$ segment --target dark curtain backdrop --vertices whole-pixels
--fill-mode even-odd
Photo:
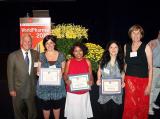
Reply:
[[[136,23],[142,25],[145,31],[144,41],[147,42],[157,36],[157,32],[160,28],[160,18],[159,11],[160,13],[159,7],[156,1],[150,1],[148,2],[144,0],[124,1],[109,0],[105,1],[101,0],[75,0],[67,2],[44,2],[44,0],[41,0],[41,2],[19,2],[14,0],[11,2],[0,2],[0,16],[1,14],[0,23],[0,28],[1,38],[0,49],[0,53],[8,53],[14,50],[19,48],[19,18],[25,16],[28,11],[32,16],[32,10],[37,9],[44,10],[42,9],[47,9],[50,11],[50,15],[52,22],[56,24],[63,23],[73,23],[82,25],[89,29],[89,42],[97,43],[105,47],[107,41],[112,39],[120,41],[123,44],[129,41],[127,32],[128,32],[129,27]]]

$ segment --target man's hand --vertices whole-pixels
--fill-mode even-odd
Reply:
[[[10,91],[10,96],[15,97],[16,95],[16,91]]]

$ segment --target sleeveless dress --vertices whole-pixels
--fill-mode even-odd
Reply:
[[[126,55],[125,59],[127,66],[125,78],[125,93],[124,106],[123,119],[148,119],[149,101],[149,96],[146,96],[144,93],[146,86],[147,88],[148,82],[148,67],[146,55],[145,51],[145,47],[146,45],[142,43],[140,47],[138,48],[137,52],[137,56],[133,57],[130,56],[130,52],[132,52],[131,48],[131,44],[126,44]]]
[[[65,114],[64,114],[67,119],[85,119],[93,117],[93,114],[91,106],[90,97],[89,91],[82,91],[70,92],[70,90],[68,86],[66,86],[67,93],[65,107]],[[71,75],[89,73],[89,67],[87,63],[85,58],[81,59],[83,60],[78,61],[74,58],[70,59],[69,69],[68,70],[68,75]]]

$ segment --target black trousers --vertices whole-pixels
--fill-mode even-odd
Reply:
[[[154,109],[154,112],[155,114],[153,119],[159,119],[160,117],[160,108],[158,109]],[[156,105],[160,107],[160,93],[159,93],[157,98],[155,102]]]
[[[113,100],[111,100],[105,104],[100,104],[99,107],[100,105],[99,110],[100,108],[99,114],[100,112],[99,117],[100,115],[99,119],[122,119],[123,109],[123,107],[121,103],[120,105],[116,104]]]
[[[156,105],[160,106],[160,93],[159,93],[155,102]]]

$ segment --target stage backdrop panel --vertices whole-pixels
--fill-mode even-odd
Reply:
[[[42,18],[40,17],[28,17],[24,18],[20,18],[20,35],[21,37],[23,33],[29,33],[32,37],[33,41],[32,48],[38,50],[39,52],[43,52],[44,48],[43,49],[42,41],[45,36],[49,34],[51,34],[51,18],[49,17]]]

